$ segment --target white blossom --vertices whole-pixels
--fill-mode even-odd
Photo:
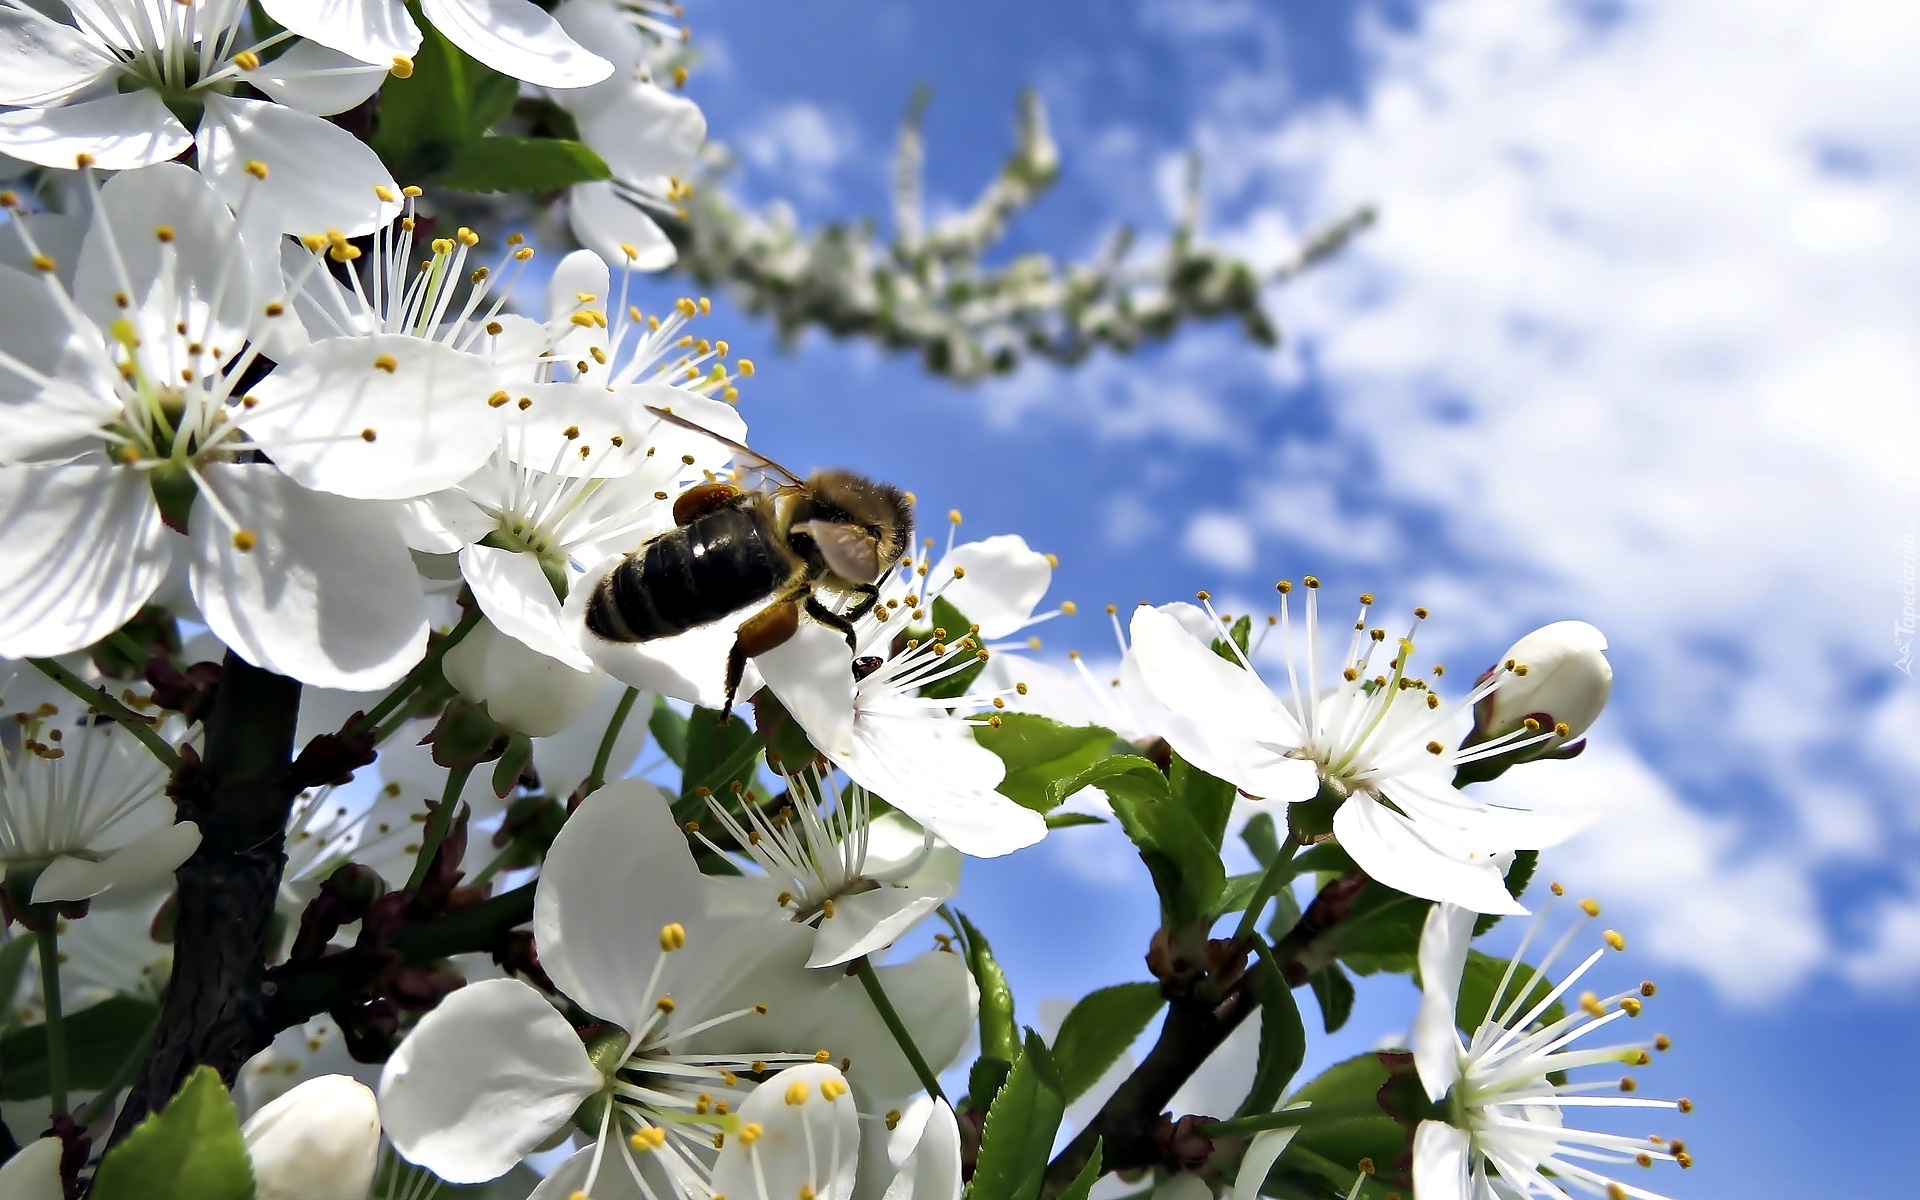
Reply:
[[[583,87],[607,78],[614,66],[573,39],[549,14],[529,0],[422,0],[419,10],[439,34],[468,55],[496,71],[539,86],[558,88]],[[398,0],[343,0],[337,3],[315,4],[301,0],[267,0],[262,6],[269,16],[293,33],[366,61],[391,62],[410,75],[413,56],[421,45],[421,34],[407,7]]]
[[[380,1145],[380,1117],[374,1093],[355,1079],[337,1073],[308,1080],[266,1104],[247,1121],[242,1129],[252,1167],[257,1200],[365,1200],[377,1168]]]

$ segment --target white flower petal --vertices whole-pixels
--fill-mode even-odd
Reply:
[[[1563,812],[1503,807],[1479,803],[1453,787],[1447,771],[1399,774],[1378,783],[1383,794],[1424,827],[1435,829],[1437,838],[1490,853],[1522,849],[1542,849],[1563,843],[1586,828],[1600,814],[1592,809]]]
[[[72,26],[54,20],[31,5],[19,4],[0,9],[0,105],[32,108],[60,104],[90,89],[112,72],[112,59]]]
[[[500,631],[489,621],[484,621],[443,657],[443,669],[447,680],[469,700],[485,703],[492,719],[512,731],[535,738],[546,737],[574,723],[598,694],[603,675],[589,664],[581,670],[557,660]]]
[[[872,819],[867,828],[866,874],[871,878],[900,885],[937,886],[957,889],[965,857],[936,837],[927,845],[927,834],[917,822],[897,811],[882,814]]]
[[[495,390],[493,373],[481,360],[438,343],[393,333],[338,338],[315,342],[252,389],[259,405],[238,417],[240,425],[265,447],[282,470],[306,487],[364,499],[407,499],[451,487],[482,466],[499,442],[503,419],[486,398]]]
[[[1297,1126],[1262,1131],[1250,1142],[1242,1160],[1231,1191],[1230,1200],[1259,1200],[1260,1191],[1272,1167],[1298,1132]]]
[[[1256,797],[1291,803],[1312,798],[1319,789],[1318,773],[1310,762],[1285,756],[1304,741],[1299,725],[1256,675],[1216,655],[1209,645],[1191,635],[1172,615],[1146,606],[1135,609],[1130,628],[1131,647],[1123,665],[1123,677],[1164,708],[1162,735],[1186,761]]]
[[[1001,759],[975,742],[970,726],[959,718],[918,708],[912,699],[900,700],[900,711],[868,711],[867,701],[856,725],[853,753],[835,761],[851,778],[885,799],[963,854],[975,857],[997,857],[1039,842],[1047,833],[1044,817],[996,791],[1005,774]]]
[[[1151,1193],[1151,1200],[1212,1200],[1212,1191],[1210,1185],[1193,1173],[1182,1171],[1172,1175],[1154,1187]]]
[[[614,65],[576,43],[552,17],[527,0],[422,0],[423,14],[447,39],[485,65],[510,76],[542,87],[571,88],[588,86],[609,77]]]
[[[568,819],[547,855],[536,894],[533,925],[543,967],[558,988],[590,1013],[633,1031],[645,1020],[659,998],[646,991],[664,926],[676,922],[687,930],[692,956],[713,955],[715,947],[695,944],[704,912],[701,878],[664,794],[643,780],[621,780],[595,791]]]
[[[173,871],[191,855],[200,843],[200,832],[196,824],[189,821],[167,825],[95,861],[68,856],[57,857],[36,880],[32,898],[35,904],[68,902],[89,899],[111,890],[127,894],[160,890],[170,882]]]
[[[302,41],[241,77],[279,103],[309,113],[328,116],[355,107],[377,91],[385,80],[391,66],[384,62],[368,63],[318,43]]]
[[[368,233],[398,217],[401,209],[393,177],[370,148],[343,129],[319,117],[277,104],[207,93],[205,112],[195,137],[201,169],[236,210],[243,203],[261,207],[283,233],[307,234],[336,229],[350,236]],[[266,179],[254,179],[244,168],[254,160],[268,166]],[[385,188],[390,201],[374,189]]]
[[[901,964],[876,968],[876,976],[921,1053],[936,1075],[956,1060],[971,1034],[978,992],[963,960],[956,954],[934,949]],[[922,1090],[917,1076],[887,1029],[857,979],[845,979],[835,985],[832,1002],[817,1029],[820,1045],[831,1049],[836,1057],[852,1058],[848,1076],[861,1096],[904,1097]]]
[[[652,1154],[631,1158],[653,1190],[651,1195],[641,1192],[621,1159],[627,1152],[618,1137],[612,1137],[604,1154],[592,1144],[576,1152],[536,1186],[526,1200],[567,1200],[586,1191],[597,1158],[601,1161],[598,1176],[592,1179],[591,1200],[654,1200],[674,1194],[671,1183],[663,1177]]]
[[[554,100],[576,116],[592,111],[601,104],[616,102],[624,93],[624,83],[636,73],[646,69],[651,52],[648,40],[622,8],[609,0],[565,0],[552,10],[554,18],[577,44],[592,47],[615,65],[615,73],[606,80],[588,87],[558,90],[554,94]]]
[[[945,583],[939,594],[955,607],[989,639],[1008,637],[1025,626],[1051,582],[1052,569],[1045,556],[1031,549],[1023,538],[1016,535],[1000,535],[956,547],[942,559],[933,584]]]
[[[675,476],[680,474],[678,444],[698,435],[684,434],[679,439],[661,439],[651,434],[661,423],[645,411],[646,404],[659,402],[656,388],[624,386],[585,386],[575,383],[524,384],[511,390],[516,399],[529,403],[510,406],[504,447],[509,462],[553,475],[569,477],[628,475],[647,463],[647,450],[652,449],[654,460],[671,453]],[[562,341],[555,351],[556,355],[578,355],[590,366],[589,378],[603,380],[606,372],[587,355],[586,343]]]
[[[707,130],[704,116],[696,102],[648,82],[632,79],[607,84],[620,90],[578,117],[582,141],[602,156],[617,179],[660,188],[668,178],[683,174],[705,140]]]
[[[206,323],[192,329],[192,336],[233,354],[246,336],[257,292],[279,289],[279,279],[269,263],[252,263],[240,243],[237,223],[212,185],[202,174],[177,163],[162,163],[117,175],[102,186],[96,217],[82,245],[72,284],[76,303],[103,329],[127,315],[120,301],[130,294],[135,310],[152,305],[153,316],[169,327],[148,334],[173,337],[181,296],[189,294],[216,311]],[[164,243],[156,235],[161,226],[169,231]]]
[[[813,952],[806,965],[812,968],[835,966],[890,946],[952,894],[952,888],[882,887],[867,892],[844,896],[835,901],[835,914],[819,923]]]
[[[534,555],[470,543],[459,551],[461,570],[483,612],[500,631],[542,655],[573,668],[577,672],[590,672],[595,666],[563,624],[562,604]]]
[[[628,687],[603,675],[598,695],[582,717],[554,735],[533,740],[533,765],[548,795],[567,797],[588,776],[612,716]],[[616,738],[606,764],[605,777],[610,780],[622,779],[631,769],[647,741],[653,697],[644,693],[636,698]]]
[[[1482,914],[1523,914],[1527,911],[1506,890],[1503,871],[1492,857],[1483,854],[1476,860],[1434,840],[1421,826],[1388,809],[1363,791],[1350,796],[1335,813],[1334,832],[1340,844],[1369,877],[1396,890],[1425,899],[1450,902]]]
[[[481,511],[465,493],[457,489],[446,489],[415,499],[396,502],[393,509],[396,524],[409,548],[429,554],[455,554],[463,547],[486,536],[495,526],[494,520]]]
[[[210,464],[202,470],[221,504],[253,539],[253,549],[242,552],[235,544],[236,532],[221,521],[204,495],[195,505],[189,522],[194,555],[190,585],[205,621],[220,640],[250,662],[315,685],[350,690],[369,690],[394,684],[424,654],[428,624],[420,584],[408,551],[381,506],[305,490],[270,466]]]
[[[1415,1193],[1419,1200],[1474,1200],[1471,1179],[1471,1142],[1468,1132],[1441,1121],[1428,1120],[1420,1122],[1414,1140],[1412,1174]]]
[[[962,1190],[961,1165],[961,1146],[957,1122],[952,1110],[944,1100],[936,1100],[906,1163],[890,1183],[885,1194],[885,1200],[959,1200]]]
[[[6,554],[0,554],[0,656],[16,658],[58,655],[88,647],[126,623],[154,593],[166,576],[171,556],[170,541],[144,476],[95,462],[52,466],[0,466],[0,527],[6,530]]]
[[[105,377],[106,358],[91,327],[76,328],[52,300],[47,282],[8,267],[0,267],[0,350],[34,371],[53,377],[48,387],[0,366],[0,463],[22,462],[44,457],[64,459],[97,446],[100,428],[120,415],[111,379]]]
[[[750,1146],[736,1134],[721,1148],[712,1175],[712,1192],[721,1196],[781,1198],[810,1195],[820,1200],[848,1200],[853,1190],[860,1135],[858,1112],[843,1075],[830,1064],[806,1063],[779,1071],[751,1091],[738,1109],[740,1121],[760,1126],[761,1134]]]
[[[0,113],[0,153],[42,166],[70,170],[77,169],[80,154],[90,155],[94,168],[105,171],[127,170],[173,159],[193,145],[193,138],[156,93],[143,89],[113,94],[52,108],[26,108]]]
[[[372,1090],[348,1075],[332,1074],[309,1079],[273,1100],[249,1118],[242,1129],[252,1167],[259,1200],[367,1200],[378,1164],[381,1135],[380,1112]]]
[[[0,1166],[0,1195],[12,1200],[64,1200],[65,1195],[60,1174],[60,1165],[64,1144],[59,1138],[45,1137],[30,1143]]]
[[[394,1052],[380,1077],[379,1102],[386,1133],[402,1156],[453,1183],[476,1183],[499,1177],[566,1125],[580,1104],[603,1084],[577,1034],[537,991],[516,979],[477,982],[454,992],[427,1014]]]
[[[596,181],[575,185],[568,193],[568,214],[571,230],[582,245],[609,261],[629,269],[652,272],[667,269],[677,261],[677,248],[649,215],[622,196],[611,181]]]
[[[367,63],[391,66],[396,57],[410,58],[418,52],[422,36],[404,5],[397,0],[262,0],[262,8],[273,20],[291,32]]]
[[[1428,913],[1417,951],[1422,993],[1411,1036],[1417,1071],[1430,1099],[1438,1102],[1461,1077],[1460,1044],[1455,1025],[1459,991],[1478,915],[1453,904],[1438,903]]]
[[[754,657],[766,682],[816,747],[837,761],[853,756],[855,683],[852,674],[852,654],[842,633],[807,619],[786,643]]]

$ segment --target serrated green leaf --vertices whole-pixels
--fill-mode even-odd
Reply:
[[[1088,813],[1056,811],[1046,814],[1045,819],[1048,829],[1052,830],[1091,825],[1098,825],[1107,823],[1106,819],[1097,815]]]
[[[966,1195],[984,1200],[1035,1200],[1042,1184],[1055,1134],[1065,1110],[1064,1092],[1047,1047],[1038,1034],[1028,1029],[1023,1050],[988,1111],[978,1158]]]
[[[1053,1056],[1068,1102],[1084,1094],[1121,1056],[1165,1004],[1159,984],[1149,982],[1119,984],[1095,991],[1082,998],[1067,1015],[1053,1044]]]
[[[1471,1034],[1485,1023],[1494,999],[1494,994],[1507,972],[1509,961],[1474,950],[1469,952],[1463,971],[1456,1009],[1457,1024],[1462,1031]],[[1500,1012],[1505,1013],[1511,1006],[1514,1020],[1527,1013],[1550,994],[1553,985],[1530,965],[1523,963],[1517,965],[1499,1000]],[[1556,1023],[1566,1014],[1563,1005],[1557,1002],[1546,1008],[1536,1020],[1542,1025]],[[1525,1002],[1513,1008],[1515,998],[1526,995]]]
[[[68,1047],[68,1088],[77,1091],[95,1090],[109,1085],[128,1056],[136,1050],[151,1029],[159,1009],[149,1001],[117,995],[64,1018],[64,1030]],[[0,1100],[15,1101],[47,1096],[50,1089],[44,1024],[20,1028],[0,1039]]]
[[[649,718],[649,729],[656,743],[676,766],[684,767],[686,760],[688,733],[688,719],[672,708],[664,697],[656,697],[653,710]]]
[[[1353,903],[1346,917],[1321,937],[1319,945],[1332,951],[1349,969],[1364,976],[1383,972],[1408,973],[1415,969],[1418,941],[1432,902],[1403,894],[1376,881],[1370,881]]]
[[[1103,1139],[1096,1139],[1085,1166],[1060,1196],[1059,1200],[1088,1200],[1092,1188],[1101,1176],[1103,1149]]]
[[[1054,794],[1053,784],[1081,773],[1100,759],[1116,740],[1113,732],[1097,726],[1070,726],[1033,713],[1000,712],[1001,725],[975,725],[975,741],[1001,758],[1007,772],[997,791],[1025,807],[1046,813],[1072,793]]]
[[[1341,1175],[1328,1181],[1343,1190],[1351,1183],[1356,1166],[1362,1158],[1370,1158],[1376,1166],[1376,1182],[1410,1186],[1410,1182],[1400,1178],[1395,1165],[1407,1148],[1408,1130],[1383,1109],[1378,1115],[1312,1122],[1303,1126],[1288,1149],[1289,1160],[1300,1150],[1336,1165]],[[1377,1097],[1390,1075],[1377,1054],[1369,1052],[1336,1064],[1295,1092],[1291,1099],[1330,1107],[1360,1104]]]
[[[1281,851],[1275,823],[1271,815],[1265,812],[1260,812],[1251,817],[1243,827],[1240,835],[1243,842],[1263,868],[1271,864]]]
[[[968,965],[979,991],[978,1014],[982,1057],[994,1057],[1010,1063],[1018,1058],[1020,1051],[1018,1026],[1015,1020],[1014,998],[1004,972],[994,957],[990,944],[964,914],[955,913],[965,937]]]
[[[1260,1042],[1254,1080],[1236,1115],[1271,1112],[1305,1059],[1306,1037],[1295,999],[1283,976],[1263,953],[1251,966],[1253,992],[1260,1002]]]
[[[598,154],[582,143],[549,138],[485,136],[457,144],[447,165],[437,173],[437,182],[444,187],[473,192],[520,192],[543,194],[558,192],[576,184],[611,179],[611,170]]]
[[[106,1155],[94,1180],[92,1200],[251,1200],[255,1192],[249,1157],[231,1097],[214,1069],[203,1066],[196,1069],[180,1092],[160,1111],[139,1124],[120,1145]]]
[[[1221,780],[1189,764],[1175,752],[1171,756],[1169,781],[1175,801],[1193,817],[1217,852],[1222,845],[1237,789],[1231,784]]]
[[[1225,887],[1225,874],[1217,848],[1199,824],[1174,798],[1167,778],[1151,760],[1132,755],[1114,755],[1053,786],[1056,800],[1087,786],[1097,786],[1108,796],[1117,817],[1140,852],[1154,879],[1168,925],[1185,925],[1204,917]]]
[[[1321,1009],[1324,1031],[1330,1035],[1343,1027],[1351,1016],[1356,996],[1352,981],[1338,963],[1330,963],[1310,975],[1308,981]]]

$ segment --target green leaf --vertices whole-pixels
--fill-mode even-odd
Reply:
[[[654,707],[649,719],[649,729],[656,743],[676,766],[685,767],[688,737],[688,718],[677,712],[664,697],[656,697]]]
[[[1059,1200],[1088,1200],[1092,1188],[1101,1176],[1103,1149],[1103,1139],[1096,1139],[1088,1160],[1085,1166],[1060,1196]]]
[[[1471,1034],[1486,1022],[1495,993],[1507,971],[1509,960],[1494,957],[1477,951],[1470,951],[1463,972],[1456,1010],[1457,1025],[1462,1031]],[[1549,995],[1552,989],[1551,983],[1528,964],[1520,963],[1514,969],[1514,974],[1500,998],[1500,1012],[1505,1013],[1519,995],[1526,994],[1526,1001],[1512,1011],[1515,1019],[1525,1014]],[[1545,1009],[1536,1021],[1541,1024],[1553,1024],[1565,1015],[1564,1007],[1558,1001]]]
[[[756,728],[764,739],[768,764],[775,770],[798,775],[817,757],[817,751],[799,724],[774,694],[772,689],[762,687],[752,699]]]
[[[64,1018],[64,1027],[68,1048],[68,1086],[73,1091],[98,1090],[111,1082],[129,1054],[135,1051],[151,1029],[159,1008],[149,1001],[117,995]],[[0,1040],[0,1100],[15,1101],[47,1096],[50,1092],[44,1024],[38,1024],[14,1031]]]
[[[1119,1058],[1165,1004],[1159,984],[1148,982],[1115,985],[1095,991],[1082,998],[1067,1015],[1053,1044],[1053,1056],[1068,1102],[1085,1093]]]
[[[475,128],[476,89],[485,90],[493,85],[482,83],[493,72],[454,46],[429,23],[420,22],[421,45],[413,57],[414,68],[409,78],[388,77],[381,88],[377,120],[369,143],[392,172],[405,183],[434,178],[451,163],[458,146],[484,132],[485,125]]]
[[[1152,761],[1133,755],[1114,755],[1052,786],[1055,801],[1086,786],[1097,786],[1106,793],[1119,820],[1135,844],[1153,876],[1167,925],[1184,925],[1203,918],[1225,887],[1225,874],[1217,848],[1194,817],[1176,801],[1167,778]]]
[[[1358,896],[1346,917],[1320,938],[1320,945],[1331,950],[1349,969],[1365,976],[1381,972],[1410,973],[1415,969],[1418,943],[1431,902],[1401,893],[1371,880]]]
[[[1049,830],[1091,825],[1099,825],[1107,823],[1105,818],[1089,813],[1055,811],[1046,815],[1045,820]]]
[[[1100,759],[1117,739],[1111,731],[1097,726],[1070,726],[1032,713],[1000,712],[1000,726],[975,725],[975,740],[1002,759],[1007,772],[997,791],[1027,808],[1046,813],[1072,793],[1053,791],[1053,784],[1082,773]]]
[[[685,758],[682,764],[682,801],[697,794],[697,788],[704,787],[714,794],[726,795],[737,781],[743,789],[753,784],[760,745],[757,733],[737,717],[721,722],[725,715],[717,710],[695,707],[687,720]]]
[[[962,695],[985,668],[987,659],[976,655],[968,665],[922,689],[923,696],[935,698],[950,698]],[[950,602],[943,597],[935,597],[931,607],[932,628],[947,630],[945,639],[949,644],[956,643],[973,624]]]
[[[1259,812],[1249,819],[1241,831],[1241,839],[1263,868],[1271,864],[1281,851],[1275,823],[1272,816],[1265,812]]]
[[[180,1092],[160,1111],[139,1124],[119,1146],[106,1155],[94,1180],[93,1200],[250,1200],[256,1194],[249,1157],[231,1098],[214,1069],[204,1066],[197,1068]]]
[[[1243,657],[1247,654],[1250,636],[1251,622],[1249,617],[1242,615],[1232,626],[1229,632],[1234,644],[1240,650],[1237,655],[1224,638],[1215,638],[1212,644],[1215,653],[1237,666],[1242,664]]]
[[[1222,845],[1237,789],[1232,785],[1192,766],[1174,752],[1171,757],[1169,780],[1174,799],[1193,817],[1217,852]]]
[[[1036,1032],[1028,1029],[1024,1048],[988,1111],[975,1170],[967,1194],[980,1200],[1034,1200],[1039,1195],[1053,1140],[1065,1108],[1064,1090],[1046,1045]]]
[[[436,176],[441,186],[471,192],[522,192],[540,194],[559,192],[574,184],[611,179],[611,170],[598,154],[582,143],[549,138],[486,136],[457,144],[447,165]]]
[[[1273,1109],[1303,1062],[1307,1043],[1303,1024],[1291,989],[1280,972],[1266,955],[1262,953],[1252,966],[1252,988],[1260,1003],[1260,1043],[1254,1080],[1236,1115],[1268,1112]]]
[[[1321,1009],[1324,1031],[1330,1035],[1343,1027],[1351,1016],[1356,996],[1353,982],[1338,963],[1329,963],[1309,976],[1309,983]]]
[[[1014,1018],[1014,999],[1004,972],[994,958],[990,944],[964,914],[956,914],[965,936],[968,963],[979,991],[978,1017],[981,1036],[981,1054],[1011,1063],[1018,1058],[1020,1051],[1018,1027]]]
[[[1383,1109],[1377,1115],[1311,1122],[1301,1128],[1287,1154],[1290,1160],[1298,1148],[1328,1161],[1340,1168],[1341,1177],[1328,1180],[1343,1193],[1352,1180],[1355,1167],[1362,1158],[1371,1158],[1377,1168],[1376,1180],[1388,1184],[1396,1173],[1395,1165],[1407,1148],[1409,1131]],[[1329,1106],[1346,1106],[1377,1097],[1390,1076],[1378,1053],[1371,1052],[1337,1063],[1298,1090],[1291,1099]]]
[[[0,946],[0,1032],[4,1032],[18,1020],[16,1011],[8,1001],[17,994],[25,964],[35,951],[35,941],[33,937],[22,932]],[[10,1065],[10,1060],[0,1057],[0,1072]]]
[[[1221,894],[1214,906],[1214,916],[1244,911],[1264,876],[1264,872],[1250,872],[1229,877]]]

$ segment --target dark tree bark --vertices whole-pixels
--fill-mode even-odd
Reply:
[[[285,863],[284,832],[297,787],[291,768],[301,686],[297,681],[257,668],[228,652],[206,726],[205,757],[184,767],[173,785],[178,817],[198,823],[202,840],[196,852],[176,871],[177,895],[173,964],[154,1043],[120,1112],[111,1140],[118,1141],[147,1115],[171,1098],[198,1064],[212,1065],[231,1086],[245,1060],[272,1040],[260,1016],[261,988],[275,903]]]

